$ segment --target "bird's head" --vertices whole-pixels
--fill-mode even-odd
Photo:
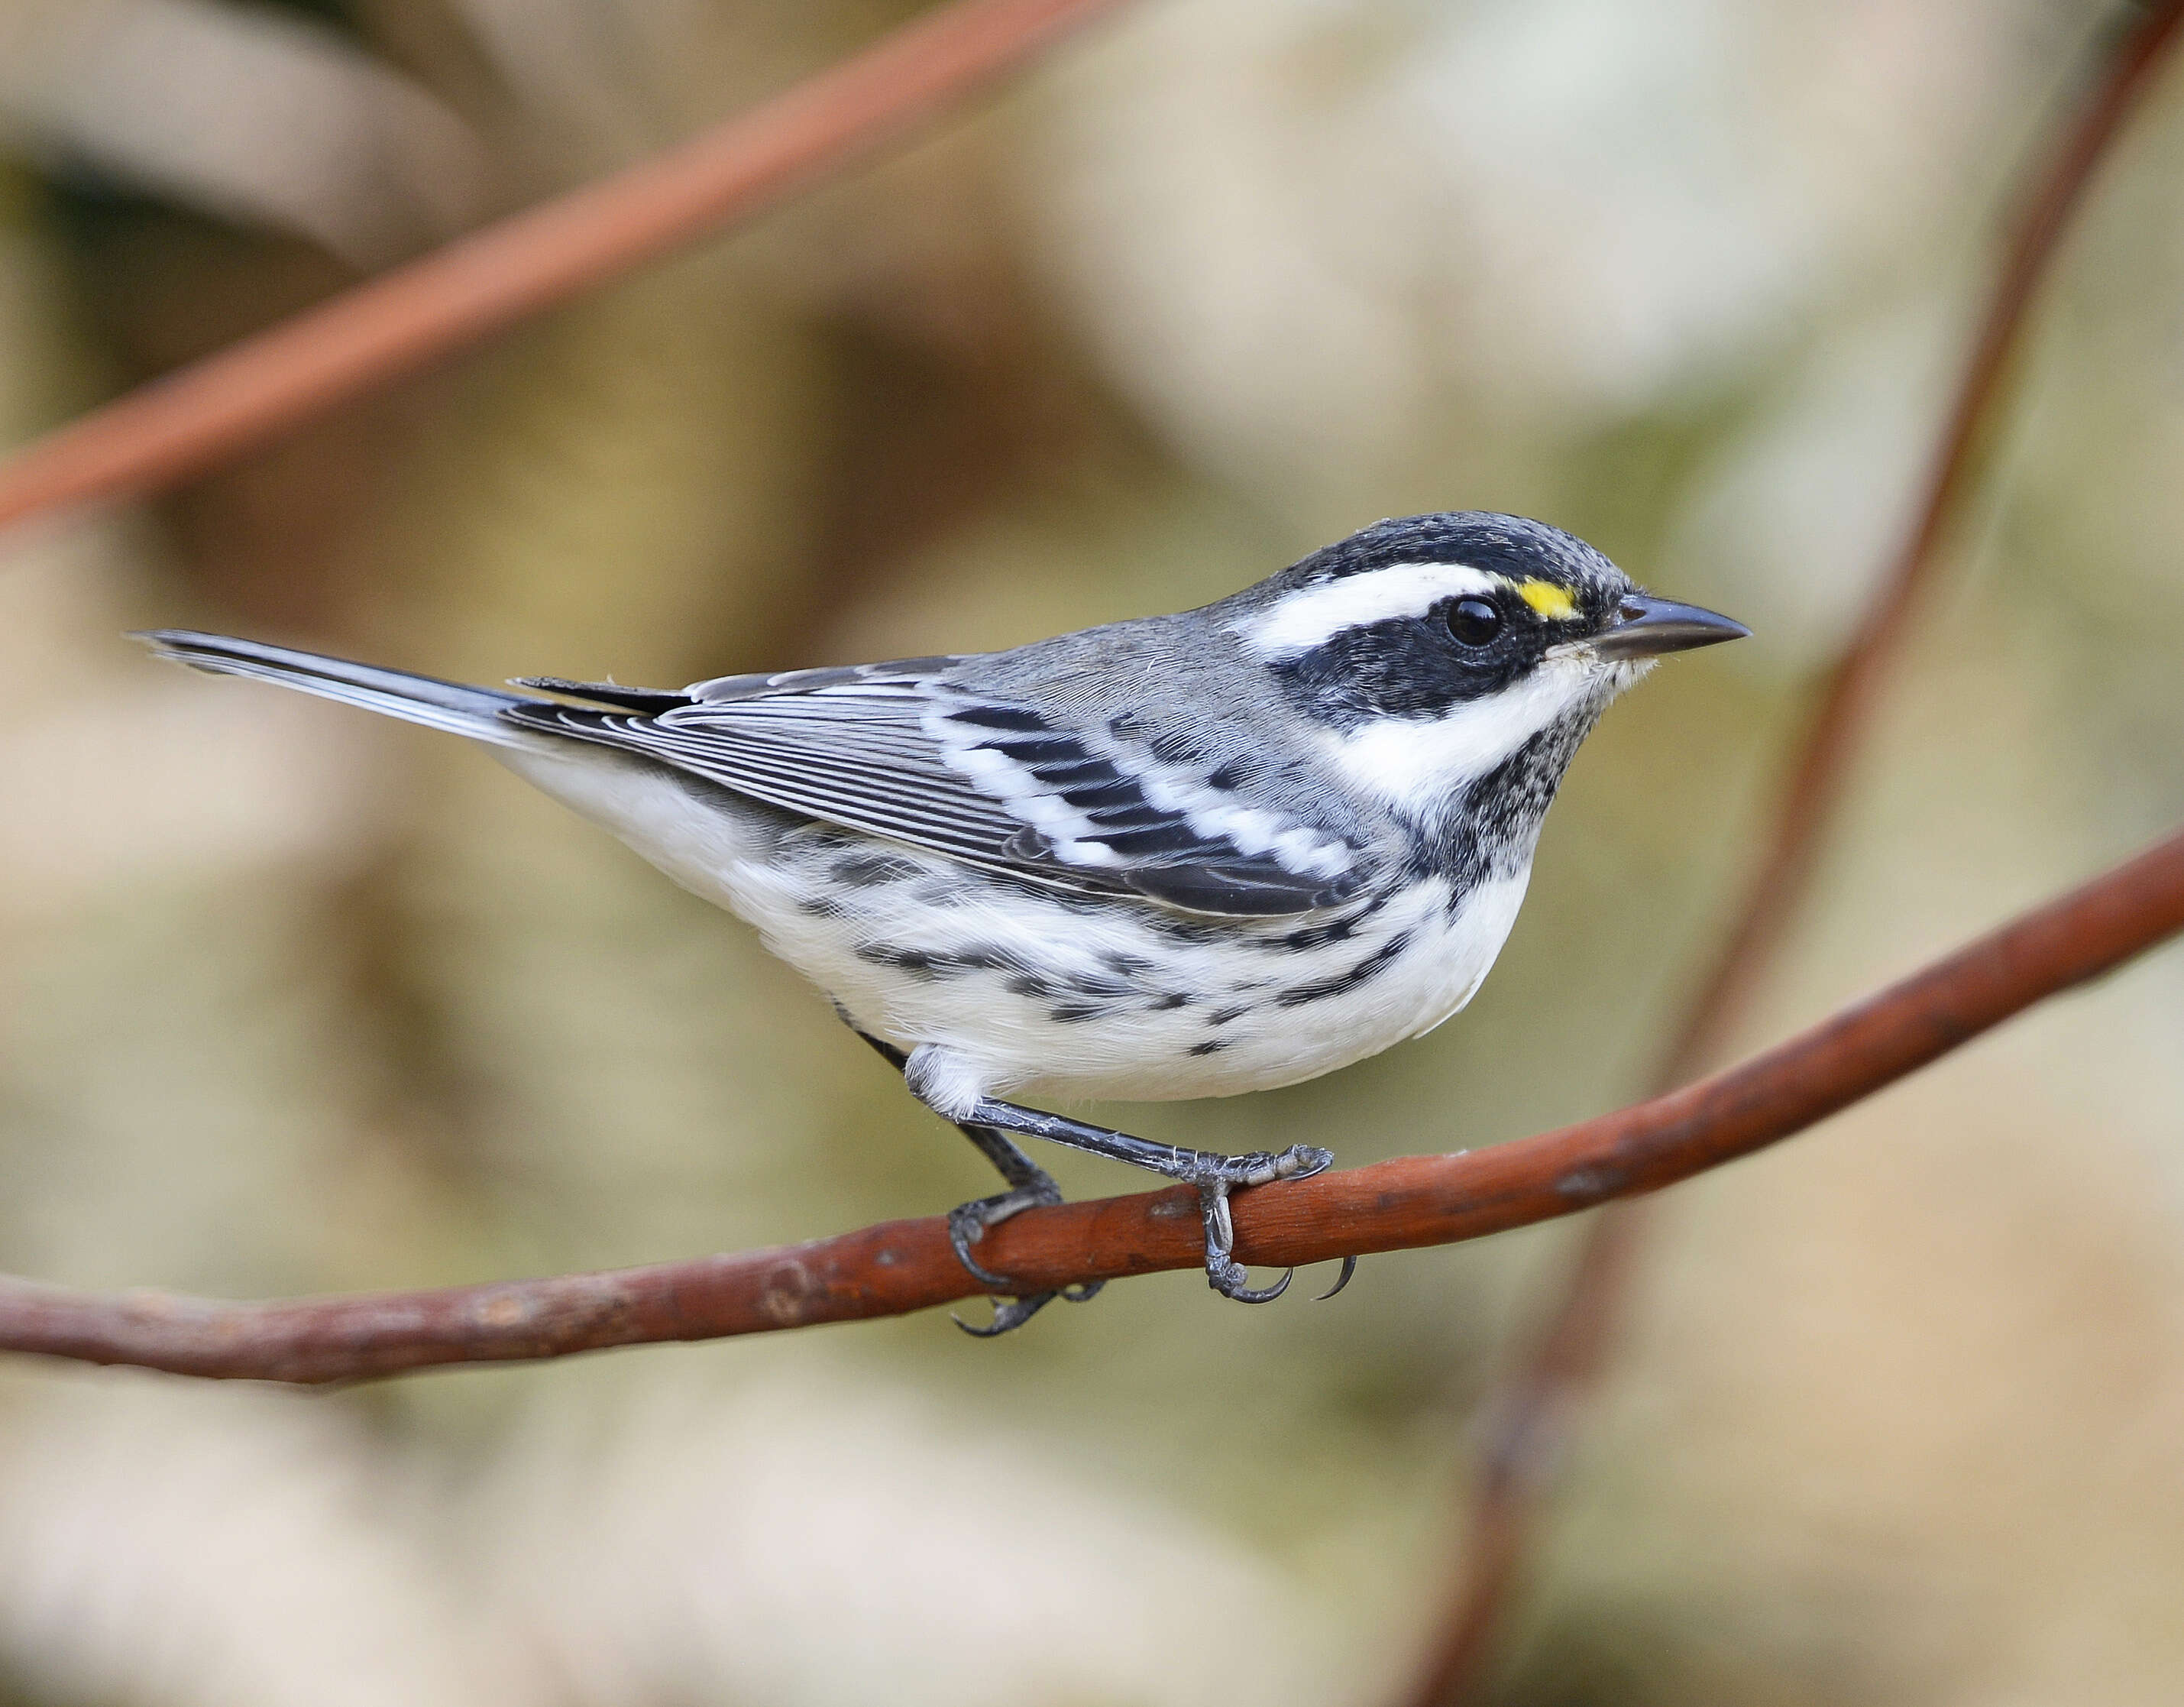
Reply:
[[[1575,747],[1608,703],[1663,655],[1746,636],[1746,628],[1713,611],[1647,595],[1602,554],[1571,535],[1534,521],[1487,512],[1458,512],[1385,520],[1322,549],[1218,607],[1244,651],[1273,675],[1282,697],[1315,731],[1337,769],[1353,785],[1413,821],[1435,817],[1478,781],[1526,761],[1550,795]]]

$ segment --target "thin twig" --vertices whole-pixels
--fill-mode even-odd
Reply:
[[[2101,878],[2039,908],[1774,1049],[1705,1081],[1563,1130],[1473,1152],[1409,1158],[1241,1194],[1234,1209],[1239,1255],[1256,1264],[1286,1265],[1475,1238],[1664,1186],[1791,1135],[1939,1057],[2032,1003],[2106,972],[2184,928],[2184,831]],[[0,1348],[206,1376],[322,1383],[383,1375],[436,1364],[533,1359],[642,1342],[707,1339],[907,1313],[970,1296],[979,1290],[951,1252],[944,1218],[890,1223],[802,1245],[613,1272],[425,1291],[264,1303],[228,1303],[146,1293],[103,1295],[0,1280]],[[1033,1290],[1195,1266],[1202,1260],[1201,1219],[1194,1193],[1184,1188],[1027,1212],[992,1232],[981,1259]]]
[[[825,174],[861,159],[1034,57],[1061,36],[1117,8],[1122,0],[954,0],[793,88],[660,155],[470,235],[114,401],[28,446],[0,467],[0,526],[62,506],[159,490],[735,221],[771,208]]]
[[[1977,452],[2032,303],[2092,176],[2176,40],[2184,0],[2159,0],[2121,29],[2080,103],[2067,113],[2023,204],[1933,458],[1917,517],[1825,681],[1786,783],[1766,851],[1719,956],[1665,1050],[1654,1084],[1680,1084],[1719,1056],[1730,1029],[1751,1005],[1801,901],[1882,691],[1901,660],[1908,621],[1942,563],[1939,548],[1979,466]],[[1479,1692],[1535,1509],[1557,1473],[1559,1437],[1603,1367],[1636,1258],[1641,1208],[1623,1204],[1596,1218],[1539,1340],[1486,1405],[1491,1422],[1466,1526],[1462,1586],[1408,1699],[1417,1707],[1464,1701]]]

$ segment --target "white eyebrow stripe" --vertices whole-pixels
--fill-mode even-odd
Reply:
[[[1347,629],[1396,618],[1423,616],[1437,603],[1453,595],[1490,593],[1507,583],[1501,577],[1462,564],[1401,564],[1358,573],[1286,594],[1269,610],[1235,628],[1235,632],[1265,659],[1294,657],[1317,648]]]

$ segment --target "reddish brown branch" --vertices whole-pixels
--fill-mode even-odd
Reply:
[[[489,226],[132,393],[38,440],[0,466],[0,526],[57,507],[164,488],[731,223],[772,207],[824,174],[855,162],[1032,58],[1063,34],[1116,8],[1121,0],[955,0],[787,92],[652,159]]]
[[[2094,173],[2176,40],[2184,0],[2161,0],[2125,31],[2060,127],[2023,202],[1934,455],[1917,516],[1825,683],[1785,784],[1767,848],[1713,967],[1666,1048],[1655,1084],[1681,1083],[1719,1056],[1730,1028],[1748,1007],[1801,901],[1882,690],[1900,661],[1909,618],[1941,564],[1940,545],[1978,466],[1977,451],[2030,308]],[[1559,1433],[1604,1364],[1636,1253],[1639,1209],[1626,1204],[1596,1219],[1539,1342],[1487,1405],[1495,1423],[1467,1522],[1463,1585],[1409,1699],[1419,1707],[1468,1699],[1481,1682],[1501,1610],[1523,1558],[1529,1515],[1553,1476]]]
[[[1235,1208],[1239,1254],[1255,1264],[1284,1265],[1473,1239],[1664,1186],[1791,1135],[1942,1056],[2034,1002],[2109,970],[2184,928],[2184,832],[2103,877],[2036,910],[1795,1038],[1710,1079],[1579,1124],[1476,1152],[1414,1157],[1242,1194]],[[77,1292],[19,1280],[0,1280],[0,1348],[210,1376],[319,1383],[382,1375],[435,1364],[540,1358],[634,1343],[712,1338],[905,1313],[970,1296],[978,1290],[951,1254],[942,1218],[891,1223],[799,1246],[613,1272],[425,1291],[265,1303]],[[1180,1189],[1028,1212],[995,1230],[981,1258],[1034,1290],[1198,1265],[1201,1236],[1195,1197]]]

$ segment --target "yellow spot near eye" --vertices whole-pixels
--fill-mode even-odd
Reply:
[[[1524,600],[1541,617],[1549,620],[1568,620],[1578,615],[1575,603],[1570,594],[1563,588],[1540,579],[1530,579],[1518,584],[1516,589]]]

